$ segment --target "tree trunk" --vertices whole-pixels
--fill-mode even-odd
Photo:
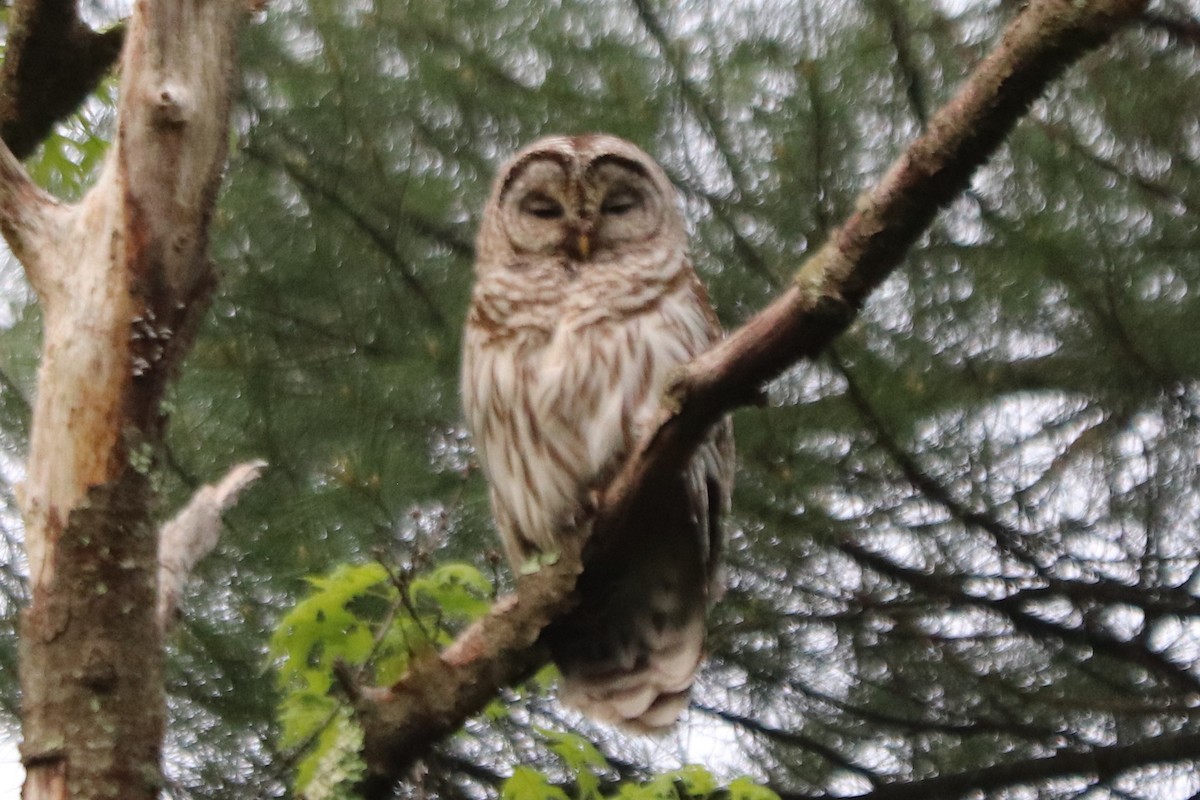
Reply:
[[[166,421],[158,406],[204,312],[215,279],[206,255],[208,226],[226,157],[235,36],[245,6],[233,0],[142,0],[133,12],[122,60],[122,88],[117,135],[98,182],[78,206],[64,206],[32,185],[9,151],[0,152],[0,225],[44,307],[44,337],[26,481],[20,493],[30,571],[31,605],[22,615],[20,657],[24,735],[21,755],[27,771],[23,798],[156,798],[162,788],[160,757],[165,721],[162,642],[155,614],[158,567],[149,473],[162,442]]]

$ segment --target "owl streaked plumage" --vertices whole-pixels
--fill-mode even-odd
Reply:
[[[674,189],[662,169],[642,150],[618,137],[595,135],[545,138],[523,149],[500,169],[482,217],[476,251],[476,279],[465,332],[462,391],[467,422],[490,486],[493,511],[509,562],[517,569],[535,555],[557,551],[559,538],[571,531],[592,490],[602,486],[653,424],[671,371],[708,349],[720,335],[719,326],[688,257],[686,236]],[[594,718],[648,732],[672,725],[684,708],[703,654],[706,608],[720,590],[716,566],[723,545],[718,516],[727,509],[732,482],[732,432],[727,419],[711,433],[682,475],[659,476],[656,501],[637,515],[636,552],[607,553],[588,562],[579,584],[580,605],[546,631],[547,640],[563,676],[560,697]]]

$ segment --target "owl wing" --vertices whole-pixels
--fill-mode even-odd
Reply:
[[[590,556],[578,585],[578,607],[547,630],[546,639],[562,674],[560,698],[591,717],[639,732],[659,732],[673,724],[687,705],[689,693],[704,652],[707,608],[722,590],[718,565],[723,546],[722,516],[728,509],[733,477],[733,444],[731,422],[724,419],[707,437],[683,472],[655,477],[643,503],[628,516],[630,527],[620,533],[621,548],[601,546]],[[655,423],[668,373],[709,347],[718,330],[697,280],[669,295],[641,321],[633,348],[609,360],[626,374],[626,389],[634,404],[624,419],[635,421],[623,439],[622,457]],[[652,376],[635,387],[641,375]]]
[[[579,606],[548,629],[545,637],[562,674],[561,699],[593,718],[641,733],[661,732],[673,724],[685,708],[704,650],[707,609],[721,589],[716,563],[723,545],[718,510],[729,502],[724,442],[729,440],[726,424],[704,444],[686,473],[657,479],[643,504],[631,513],[633,529],[622,532],[622,540],[636,544],[636,549],[602,549],[588,561],[578,585]]]

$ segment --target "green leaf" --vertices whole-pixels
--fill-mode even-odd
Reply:
[[[514,769],[513,775],[505,781],[501,788],[500,800],[571,800],[561,787],[551,785],[542,773],[530,767],[519,766]]]
[[[359,754],[362,748],[363,736],[362,729],[349,717],[349,712],[343,708],[323,730],[306,756],[298,762],[295,781],[296,794],[304,796],[304,800],[348,800],[354,796],[349,790],[365,771],[365,765]]]
[[[285,695],[280,702],[278,716],[282,727],[280,742],[285,747],[296,747],[303,744],[329,721],[337,706],[336,702],[333,698],[325,695],[298,691]]]
[[[679,800],[684,797],[706,798],[718,790],[718,784],[708,768],[696,765],[686,765],[680,769],[662,774],[641,785],[622,784],[618,797],[628,800]]]
[[[566,731],[556,731],[539,727],[534,730],[547,741],[551,750],[558,755],[569,768],[576,771],[593,770],[601,771],[609,769],[609,763],[601,752],[588,740],[579,734]]]
[[[545,553],[538,553],[533,556],[520,565],[519,571],[520,575],[525,576],[535,574],[544,566],[551,566],[557,563],[561,555],[557,552],[547,552]]]
[[[600,781],[597,773],[606,771],[611,767],[603,754],[589,741],[579,734],[565,731],[558,731],[542,728],[536,728],[537,733],[545,739],[551,749],[575,775],[575,779],[578,789],[577,795],[580,800],[600,797]]]
[[[760,785],[746,777],[739,777],[729,783],[728,788],[730,795],[730,800],[779,800],[779,796],[768,788]]]
[[[464,563],[452,563],[439,566],[432,573],[412,579],[410,590],[413,599],[420,609],[427,603],[432,603],[439,615],[458,622],[469,622],[482,616],[489,609],[492,590],[491,582],[475,567]],[[436,615],[431,615],[429,619],[433,620]]]
[[[282,618],[272,637],[268,650],[273,657],[285,659],[279,668],[280,685],[287,685],[314,661],[331,665],[336,658],[342,658],[351,663],[360,663],[372,647],[373,635],[358,617],[347,608],[348,604],[389,578],[386,569],[377,562],[358,565],[341,565],[328,576],[310,578],[309,583],[313,588],[309,595]]]
[[[717,791],[718,787],[717,781],[708,769],[699,765],[685,765],[677,770],[662,777],[671,778],[681,783],[689,795],[698,796],[705,796]]]

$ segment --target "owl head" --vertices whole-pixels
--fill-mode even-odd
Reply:
[[[575,136],[554,136],[538,140],[515,154],[499,171],[483,215],[477,245],[480,270],[498,263],[508,266],[553,259],[569,267],[587,263],[601,263],[624,257],[630,253],[666,242],[682,243],[685,239],[676,193],[665,173],[649,155],[628,141],[604,133]]]

